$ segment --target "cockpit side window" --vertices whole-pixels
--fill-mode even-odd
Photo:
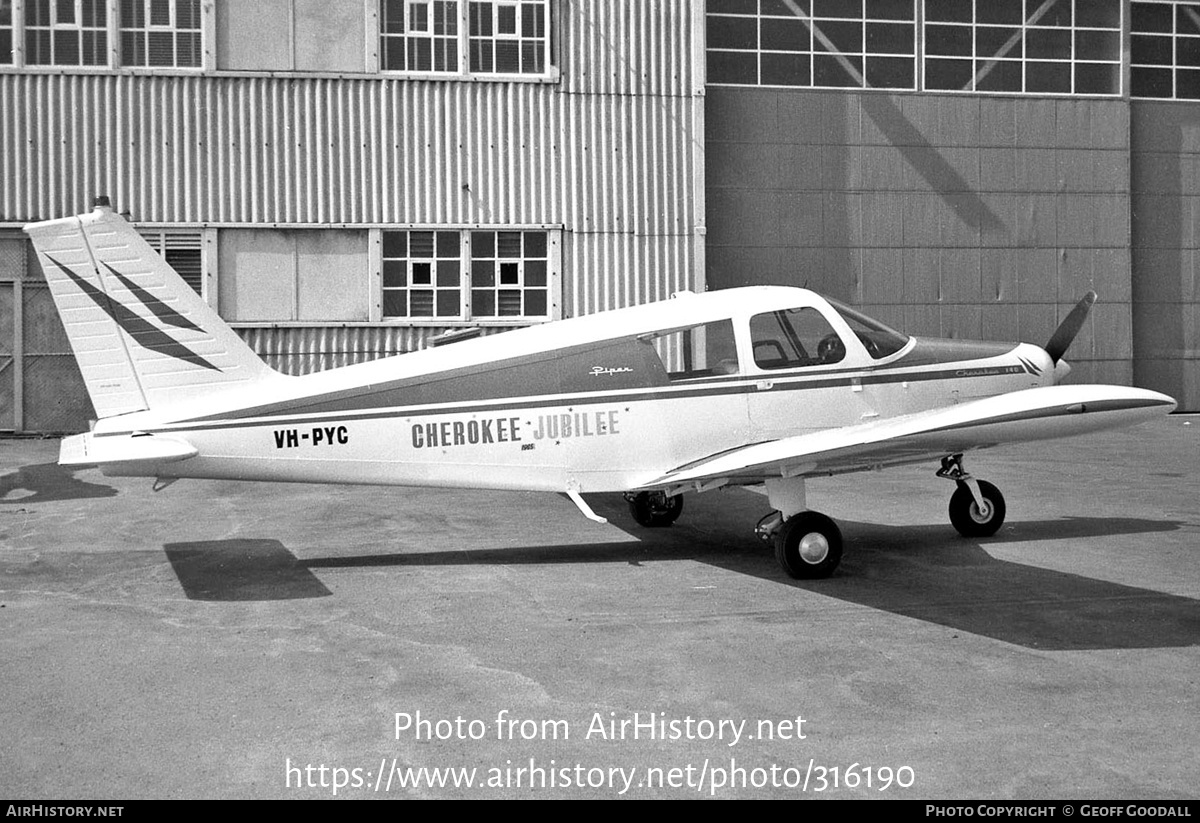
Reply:
[[[760,314],[751,318],[750,326],[754,361],[761,369],[780,369],[833,364],[845,359],[846,351],[844,342],[822,314],[812,306]]]

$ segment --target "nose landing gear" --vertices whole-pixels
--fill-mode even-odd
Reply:
[[[937,476],[956,481],[956,489],[949,502],[949,518],[958,532],[965,537],[974,538],[994,535],[1003,524],[1006,512],[1005,501],[999,490],[991,483],[974,479],[963,467],[961,453],[943,458],[941,469],[937,471]]]

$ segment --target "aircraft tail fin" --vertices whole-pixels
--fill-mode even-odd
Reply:
[[[91,213],[27,225],[24,230],[30,235],[98,417],[105,418],[183,402],[223,389],[276,375],[168,264],[161,258],[124,218],[114,212],[103,197]]]

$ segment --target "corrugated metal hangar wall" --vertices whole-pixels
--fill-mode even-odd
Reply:
[[[1182,410],[1200,411],[1200,233],[1200,104],[1135,100],[1132,105],[1131,172],[1133,340],[1135,385],[1159,389],[1180,398]]]
[[[275,367],[299,373],[420,347],[442,331],[480,325],[487,332],[664,298],[677,291],[703,287],[703,7],[691,0],[595,2],[588,0],[504,0],[497,2],[378,0],[344,4],[299,0],[151,3],[172,11],[160,21],[179,39],[158,56],[179,61],[186,35],[205,47],[164,70],[126,65],[141,58],[128,2],[81,0],[84,18],[63,21],[63,5],[23,0],[10,18],[0,14],[0,225],[14,228],[0,242],[0,361],[5,401],[0,402],[0,429],[59,430],[84,427],[88,409],[60,334],[41,347],[56,355],[54,368],[29,345],[31,312],[14,306],[42,296],[35,265],[25,266],[18,225],[88,210],[94,195],[104,193],[141,228],[182,228],[196,231],[197,286]],[[83,44],[61,58],[100,62],[98,67],[66,67],[33,37],[43,21],[57,30],[80,30]],[[49,415],[46,394],[73,398],[62,412]],[[96,58],[86,51],[97,30],[108,35]],[[16,47],[3,54],[5,24]]]

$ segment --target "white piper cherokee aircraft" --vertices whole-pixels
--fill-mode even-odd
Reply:
[[[1175,400],[1157,392],[1119,386],[1057,385],[1069,368],[1062,359],[1096,297],[1090,292],[1063,321],[1044,349],[1028,344],[921,339],[903,335],[838,302],[799,288],[755,287],[677,296],[663,302],[594,314],[302,376],[275,373],[100,197],[92,213],[27,225],[98,417],[90,432],[64,439],[59,462],[65,466],[98,466],[106,475],[151,477],[158,484],[188,478],[457,487],[566,493],[586,516],[597,520],[582,493],[623,491],[636,521],[644,526],[668,526],[682,513],[682,494],[733,486],[763,487],[773,510],[756,527],[788,575],[798,578],[828,577],[841,561],[842,537],[834,521],[805,507],[806,478],[940,459],[938,475],[956,482],[948,513],[958,531],[969,537],[995,534],[1006,514],[999,490],[964,470],[963,452],[1010,442],[1060,437],[1144,421],[1173,411]]]

